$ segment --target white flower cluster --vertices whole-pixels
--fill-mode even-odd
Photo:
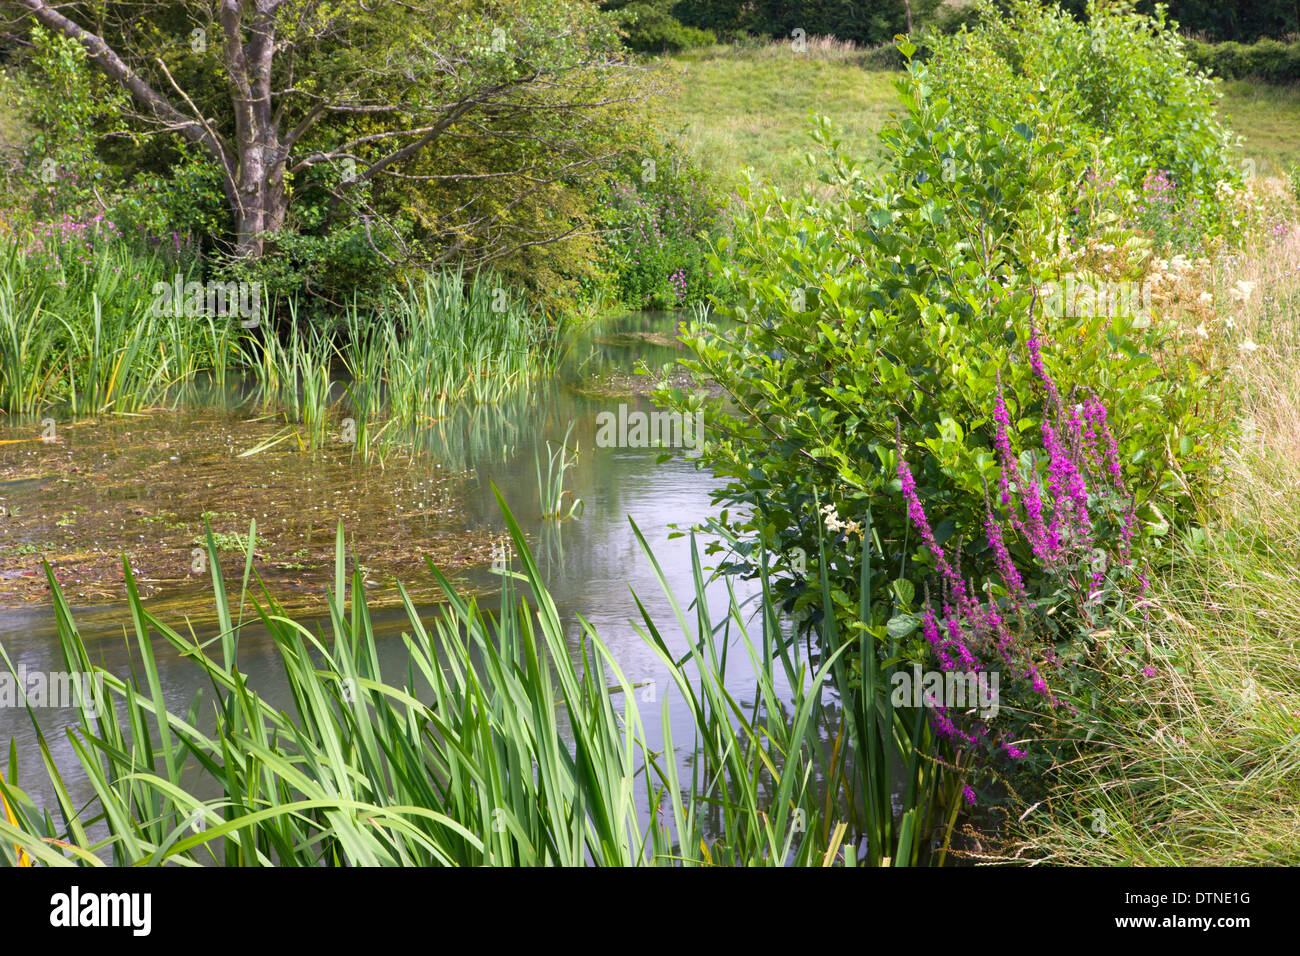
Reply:
[[[1238,280],[1229,292],[1230,299],[1234,302],[1244,303],[1249,301],[1256,283]]]
[[[865,534],[861,523],[856,521],[844,521],[839,517],[836,509],[833,504],[822,505],[821,510],[825,526],[831,532],[843,531],[847,534],[855,534],[861,537]]]

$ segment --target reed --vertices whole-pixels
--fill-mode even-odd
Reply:
[[[679,754],[668,717],[669,692],[659,698],[661,742],[651,740],[638,709],[636,689],[584,620],[575,649],[514,518],[501,506],[522,571],[506,573],[498,615],[487,614],[433,569],[447,600],[426,622],[404,589],[406,674],[383,675],[359,570],[348,577],[342,528],[336,538],[334,587],[326,594],[330,633],[314,634],[288,617],[264,588],[252,595],[254,524],[235,604],[230,601],[217,545],[206,535],[218,634],[207,642],[174,629],[143,606],[129,562],[124,562],[130,612],[128,633],[142,664],[128,679],[96,669],[52,572],[48,571],[61,650],[68,671],[104,675],[78,702],[79,725],[68,736],[94,798],[78,806],[31,709],[53,807],[38,808],[12,773],[0,785],[13,820],[0,821],[0,862],[13,863],[21,852],[42,864],[409,865],[858,864],[862,834],[844,804],[864,766],[846,757],[872,739],[853,732],[836,735],[824,704],[834,671],[863,646],[847,640],[815,665],[780,635],[773,599],[765,592],[757,639],[733,590],[723,622],[710,620],[699,551],[693,546],[694,614],[689,618],[667,590],[687,653],[676,652],[642,605],[643,634],[694,723],[695,756]],[[267,631],[283,664],[293,706],[283,710],[266,702],[236,667],[240,632],[255,619]],[[151,633],[207,675],[216,695],[205,710],[167,711]],[[728,647],[740,647],[755,675],[752,701],[738,696],[727,672]],[[869,707],[883,738],[897,737],[898,722]],[[638,531],[642,547],[666,588],[658,563]],[[864,859],[884,862],[883,844]]]
[[[376,321],[353,304],[346,313],[344,328],[344,345],[337,350],[346,370],[348,382],[345,393],[354,421],[353,450],[359,452],[363,461],[369,463],[379,449],[385,429],[376,427],[384,406],[386,374],[389,358],[389,341]]]
[[[343,341],[338,350],[352,380],[348,389],[349,403],[356,414],[357,444],[366,460],[398,449],[414,453],[448,442],[456,444],[455,420],[525,397],[541,379],[554,373],[559,360],[559,330],[551,327],[519,295],[488,273],[468,277],[457,269],[423,275],[392,295],[386,305],[375,315],[363,314],[353,305],[342,322]]]
[[[412,281],[395,300],[390,315],[390,353],[396,366],[392,381],[395,407],[413,415],[442,413],[449,402],[465,399],[481,405],[496,401],[553,370],[554,353],[549,332],[543,319],[518,295],[490,274],[480,273],[467,280],[460,270],[428,274],[416,282]]]
[[[177,402],[199,373],[210,372],[218,389],[225,389],[227,370],[235,361],[243,331],[236,319],[224,316],[181,316],[154,308],[153,284],[172,281],[162,260],[135,252],[119,243],[98,244],[92,248],[44,246],[39,253],[25,247],[21,237],[10,236],[0,248],[0,408],[11,414],[34,414],[46,408],[61,408],[74,416],[133,411],[164,402]]]
[[[570,452],[569,440],[573,427],[572,421],[567,428],[563,441],[556,443],[548,442],[548,463],[543,477],[539,452],[534,448],[535,465],[538,483],[539,499],[543,520],[560,522],[581,516],[585,509],[584,502],[563,487],[566,474],[575,464],[579,451],[576,444]],[[549,448],[551,444],[557,445],[554,449]]]
[[[304,433],[298,439],[301,447],[316,450],[325,444],[333,405],[332,394],[335,384],[332,371],[336,348],[332,338],[313,327],[305,327],[297,321],[297,302],[291,298],[286,304],[289,315],[287,342],[269,329],[263,337],[250,339],[244,348],[245,362],[253,374],[257,403],[265,411],[278,410],[290,426],[302,424]]]
[[[66,337],[59,334],[62,330],[55,319],[43,310],[43,290],[24,290],[15,285],[13,268],[0,272],[0,405],[7,414],[30,415],[38,412],[53,390],[58,368],[66,354]]]
[[[352,413],[357,449],[366,463],[395,449],[418,450],[421,434],[468,406],[486,406],[522,396],[557,367],[559,331],[489,273],[468,277],[459,269],[427,274],[398,291],[376,312],[353,305],[343,315],[338,335],[300,324],[296,300],[263,304],[261,330],[250,334],[233,316],[185,316],[153,308],[155,283],[174,281],[163,261],[114,242],[84,247],[47,238],[37,252],[12,235],[0,247],[0,411],[27,416],[55,406],[74,416],[133,411],[164,403],[211,401],[213,392],[228,402],[232,371],[247,371],[260,408],[282,413],[303,449],[323,446],[335,409],[334,359],[347,368],[346,399]],[[270,330],[270,316],[286,310],[288,324],[283,337]],[[203,375],[212,386],[206,399],[197,385]]]

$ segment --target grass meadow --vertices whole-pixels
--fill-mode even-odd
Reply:
[[[662,67],[678,76],[679,94],[665,103],[667,127],[682,131],[696,159],[724,177],[745,166],[784,189],[795,189],[809,179],[803,157],[811,147],[807,135],[810,114],[827,115],[843,132],[846,146],[864,155],[875,151],[875,133],[898,104],[894,83],[900,72],[870,65],[869,57],[847,45],[811,40],[803,53],[794,53],[789,43],[737,48],[719,45],[665,59]],[[1245,140],[1243,156],[1255,159],[1259,175],[1278,175],[1300,152],[1300,87],[1277,87],[1240,80],[1223,82],[1219,113]]]

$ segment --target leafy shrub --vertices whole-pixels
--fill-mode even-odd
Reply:
[[[124,234],[152,247],[165,249],[187,239],[200,242],[210,252],[213,247],[211,237],[223,235],[229,224],[229,214],[225,206],[221,173],[214,163],[192,147],[182,146],[175,161],[165,175],[155,172],[141,172],[116,200],[113,207],[113,217]]]
[[[1284,43],[1269,39],[1262,39],[1253,44],[1244,44],[1233,41],[1212,44],[1192,40],[1188,47],[1188,58],[1200,68],[1216,76],[1229,79],[1253,78],[1276,84],[1300,82],[1300,43]]]
[[[315,234],[299,228],[287,228],[268,235],[266,249],[259,259],[229,257],[223,265],[238,281],[259,282],[268,301],[283,304],[295,298],[300,306],[296,315],[324,328],[337,322],[340,308],[353,302],[376,307],[399,278],[399,272],[385,253],[397,254],[391,233],[377,230],[368,233],[364,223],[353,220],[334,225]]]
[[[683,25],[670,13],[674,0],[606,0],[603,7],[614,12],[624,35],[624,42],[632,50],[650,53],[675,52],[710,45],[718,41],[713,31]]]
[[[830,36],[866,45],[885,43],[908,29],[908,5],[902,0],[877,0],[868,4],[855,0],[696,0],[679,0],[672,7],[673,12],[682,22],[712,30],[720,36],[732,38],[748,34],[788,39],[795,28],[804,30],[806,36]],[[913,27],[918,29],[929,24],[942,0],[910,0]]]
[[[703,300],[722,289],[707,259],[710,241],[722,232],[721,201],[704,173],[671,145],[658,145],[647,151],[631,175],[614,181],[608,189],[603,212],[615,291],[620,301],[631,308],[681,308]]]
[[[102,212],[103,195],[109,170],[95,150],[98,133],[117,124],[126,98],[86,65],[86,50],[74,40],[38,27],[31,32],[32,49],[25,71],[6,72],[0,79],[0,93],[12,102],[28,128],[20,160],[21,176],[12,186],[13,210],[19,222],[70,215],[80,219]]]
[[[750,548],[732,568],[755,573],[764,560],[780,572],[786,610],[811,613],[806,626],[825,633],[821,604],[846,626],[865,587],[876,596],[871,620],[886,626],[904,659],[926,662],[936,651],[925,614],[958,581],[970,581],[968,598],[984,592],[1027,649],[1021,659],[1073,691],[1081,636],[1127,602],[1124,584],[1170,530],[1169,514],[1193,515],[1229,430],[1224,402],[1214,398],[1212,376],[1133,315],[1051,314],[1042,300],[1043,285],[1058,278],[1080,185],[1101,154],[1128,173],[1147,175],[1156,160],[1184,170],[1188,184],[1215,196],[1212,175],[1232,175],[1217,151],[1224,140],[1175,46],[1157,33],[1141,71],[1092,54],[1087,37],[1155,27],[1121,7],[1078,38],[1061,26],[1067,58],[1054,63],[1051,86],[1011,66],[1043,54],[1036,47],[1058,16],[1026,8],[1016,12],[1044,23],[997,21],[944,50],[939,68],[914,62],[899,87],[905,109],[881,134],[886,164],[874,179],[846,154],[824,120],[814,135],[826,150],[820,169],[834,193],[824,201],[742,193],[754,208],[714,261],[737,290],[734,330],[695,325],[684,337],[696,377],[722,387],[721,402],[662,388],[659,399],[686,412],[703,405],[713,430],[703,458],[727,484],[715,492],[724,525]],[[1088,546],[1062,558],[1036,540],[1031,517],[989,494],[1005,479],[1044,504],[1043,521],[1072,513]],[[1158,143],[1142,132],[1111,137],[1121,91],[1149,103],[1169,93],[1165,107],[1149,110],[1149,126],[1181,141]],[[980,50],[991,59],[988,74],[956,70]],[[1012,603],[1005,568],[1014,568],[1026,597]],[[973,625],[975,604],[951,600],[964,627]],[[824,570],[833,584],[825,602],[810,583]],[[871,529],[862,552],[847,547],[853,529]],[[1098,71],[1076,96],[1061,89],[1090,70]],[[938,522],[918,543],[917,512]],[[1016,698],[1010,705],[1033,713],[1036,700]]]
[[[1216,95],[1213,83],[1186,57],[1186,43],[1159,14],[1149,17],[1136,13],[1130,0],[1105,5],[1089,0],[1087,22],[1077,21],[1059,9],[1039,6],[1031,0],[1009,0],[1005,14],[989,0],[978,0],[982,19],[978,29],[929,38],[931,81],[949,97],[960,119],[978,126],[993,116],[1012,116],[1047,126],[1063,141],[1081,144],[1079,176],[1088,168],[1105,169],[1129,189],[1138,190],[1152,170],[1163,170],[1173,179],[1180,197],[1199,200],[1211,215],[1219,203],[1214,190],[1219,181],[1241,181],[1229,158],[1232,135],[1214,119]]]

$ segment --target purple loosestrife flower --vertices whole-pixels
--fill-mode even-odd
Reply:
[[[1009,664],[1014,663],[1012,643],[1012,637],[990,594],[985,619],[985,626],[987,630],[996,635],[998,639],[994,649],[1002,659]]]
[[[1027,535],[1034,555],[1045,564],[1051,564],[1053,560],[1053,553],[1049,545],[1048,534],[1043,522],[1043,506],[1036,477],[1032,474],[1026,479],[1023,503],[1026,513]]]
[[[1102,463],[1117,491],[1125,494],[1122,469],[1119,460],[1118,444],[1108,425],[1106,407],[1094,393],[1084,403],[1083,409],[1084,418],[1104,443]]]
[[[1046,371],[1042,358],[1038,334],[1031,317],[1030,324],[1030,334],[1026,342],[1030,357],[1031,368],[1043,383],[1048,393],[1049,405],[1053,407],[1059,406],[1059,397],[1055,384]]]
[[[958,726],[949,715],[946,707],[936,705],[930,708],[930,717],[932,725],[937,734],[951,740],[972,746],[976,745],[979,738],[988,739],[982,728],[976,725],[973,733],[968,733]]]
[[[900,444],[898,473],[904,497],[907,503],[908,514],[922,539],[935,558],[937,567],[961,603],[968,601],[968,597],[964,582],[949,563],[944,551],[935,538],[918,496],[914,479],[903,456]]]
[[[980,662],[969,649],[968,642],[969,638],[962,626],[962,614],[957,610],[946,604],[943,608],[944,620],[950,638],[942,644],[945,653],[950,648],[955,648],[959,661],[960,667],[967,669],[979,668]],[[944,670],[952,670],[954,667],[945,667]]]
[[[1044,448],[1048,455],[1049,465],[1046,481],[1052,505],[1052,516],[1042,549],[1035,547],[1035,554],[1052,566],[1059,563],[1063,555],[1063,543],[1068,540],[1075,551],[1091,547],[1091,532],[1086,481],[1076,461],[1077,456],[1058,432],[1053,420],[1063,419],[1068,440],[1078,447],[1082,445],[1083,420],[1074,408],[1066,412],[1055,384],[1044,367],[1038,334],[1031,321],[1030,334],[1026,342],[1032,368],[1047,392],[1041,428]],[[1026,501],[1027,511],[1032,506]]]
[[[937,622],[930,604],[927,600],[923,613],[923,634],[939,659],[944,670],[953,670],[952,658],[947,653],[942,640],[939,635]]]
[[[1104,403],[1090,391],[1082,403],[1066,405],[1043,360],[1041,338],[1031,319],[1027,347],[1034,382],[1040,384],[1045,396],[1040,430],[1047,467],[1041,481],[1032,464],[1023,475],[1012,445],[1012,420],[999,373],[993,413],[993,443],[1000,469],[998,498],[1010,528],[1026,536],[1035,562],[1044,570],[1081,590],[1085,584],[1077,578],[1081,560],[1093,550],[1094,534],[1089,487],[1099,496],[1118,493],[1129,500],[1118,548],[1126,565],[1131,561],[1129,544],[1136,530],[1132,499],[1125,491],[1117,441],[1110,428]],[[976,591],[961,576],[959,547],[948,554],[936,540],[910,467],[904,458],[900,432],[898,474],[909,521],[934,559],[944,594],[933,603],[927,590],[922,617],[923,633],[943,672],[979,669],[981,661],[999,661],[1052,707],[1067,706],[1054,695],[1039,665],[1048,670],[1060,666],[1055,654],[1036,645],[1031,634],[1014,632],[990,592],[985,603],[975,600]],[[1024,575],[1013,558],[986,483],[983,535],[991,552],[991,569],[1004,583],[1010,604],[1025,625],[1024,606],[1029,597]],[[951,713],[931,703],[931,721],[936,733],[961,745],[985,744],[1018,760],[1026,752],[1010,743],[991,741],[981,722],[970,714]],[[1089,616],[1088,603],[1095,602],[1104,579],[1094,563],[1091,593],[1083,591],[1082,613]]]
[[[1019,468],[1010,444],[1010,417],[1006,406],[999,370],[997,374],[997,396],[993,418],[997,424],[995,435],[995,446],[998,453],[1000,468],[999,488],[1002,505],[1009,513],[1013,527],[1026,536],[1035,555],[1046,564],[1051,556],[1046,531],[1043,524],[1042,507],[1036,480],[1032,474],[1026,479],[1021,478]],[[1027,520],[1021,521],[1015,508],[1011,480],[1014,474],[1016,481],[1015,489],[1024,488],[1022,500]]]
[[[1008,591],[1016,598],[1024,597],[1025,591],[1023,581],[1007,549],[1000,526],[995,519],[989,507],[986,513],[985,531],[988,543],[993,552],[996,567]]]
[[[1001,467],[1000,483],[1001,503],[1004,508],[1010,510],[1012,506],[1012,492],[1009,475],[1013,473],[1018,474],[1018,470],[1009,440],[1010,422],[1009,413],[1005,403],[999,369],[996,374],[997,378],[997,395],[994,413],[994,419],[997,425],[995,436],[995,444]]]

